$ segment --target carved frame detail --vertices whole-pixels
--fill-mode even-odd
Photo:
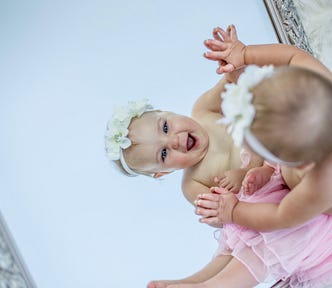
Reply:
[[[0,212],[0,279],[1,287],[16,288],[36,288],[36,286],[32,279],[16,246],[13,238],[11,235],[3,217]]]
[[[282,43],[294,45],[312,54],[314,54],[309,44],[309,42],[300,18],[295,8],[293,0],[263,0],[270,17],[280,43]]]

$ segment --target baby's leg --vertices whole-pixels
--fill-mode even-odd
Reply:
[[[153,281],[152,280],[149,284],[148,282],[147,288],[164,288],[169,287],[168,285],[174,284],[178,284],[185,283],[187,282],[181,282],[181,280],[157,280]]]
[[[220,255],[216,257],[215,257],[203,268],[201,270],[190,276],[182,279],[176,280],[159,280],[151,281],[147,286],[147,288],[164,288],[169,287],[170,284],[199,283],[205,281],[212,277],[216,275],[223,269],[227,266],[227,264],[234,258],[230,255]]]
[[[224,287],[231,288],[237,288],[239,287],[244,288],[248,287],[248,288],[256,286],[258,283],[256,279],[252,275],[246,267],[237,259],[233,258],[225,268],[215,276],[204,282],[197,284],[180,284],[170,285],[166,288],[220,288]]]
[[[243,181],[242,186],[245,194],[250,195],[251,195],[256,191],[265,185],[270,179],[275,169],[269,166],[265,165],[261,167],[256,167],[249,170],[246,175]]]

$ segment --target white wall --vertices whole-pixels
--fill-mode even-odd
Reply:
[[[143,287],[152,279],[184,277],[208,263],[218,243],[213,239],[213,229],[198,223],[193,209],[183,197],[180,188],[180,173],[175,173],[161,181],[143,178],[126,178],[114,170],[104,155],[103,137],[105,125],[114,104],[125,104],[127,100],[148,97],[156,107],[189,115],[192,104],[199,95],[216,83],[220,76],[215,73],[216,65],[201,57],[204,51],[203,40],[211,36],[212,27],[236,24],[239,37],[247,44],[277,42],[262,0],[205,1],[149,0],[139,1],[79,0],[43,0],[25,1],[13,0],[0,2],[0,138],[0,207],[26,263],[38,287],[52,288],[93,287],[104,288],[109,287],[120,288]]]

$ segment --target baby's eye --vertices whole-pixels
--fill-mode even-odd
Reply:
[[[168,132],[168,125],[166,121],[165,121],[163,125],[163,132],[167,134]]]
[[[162,148],[161,155],[162,162],[164,162],[167,156],[167,151],[165,147],[163,150]]]

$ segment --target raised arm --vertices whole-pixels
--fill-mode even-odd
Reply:
[[[245,65],[254,64],[261,66],[268,64],[273,64],[277,66],[284,65],[291,65],[298,66],[312,70],[332,80],[332,73],[318,60],[308,53],[296,47],[291,45],[281,44],[268,44],[264,45],[249,45],[245,47],[244,52],[245,61]]]
[[[194,116],[198,116],[202,114],[206,114],[207,111],[211,112],[220,113],[221,111],[221,93],[224,89],[224,85],[228,82],[224,76],[214,87],[207,91],[198,98],[194,104],[192,110],[192,115]]]
[[[221,108],[221,93],[225,90],[224,86],[228,83],[236,82],[239,76],[243,71],[243,69],[238,69],[229,73],[225,73],[223,78],[212,88],[200,96],[193,105],[192,114],[194,117],[198,117],[205,116],[207,112],[212,112],[220,114],[222,113]]]
[[[271,64],[278,66],[285,65],[294,65],[303,67],[317,72],[332,80],[332,73],[318,60],[308,53],[292,45],[280,44],[246,45],[239,41],[238,39],[235,27],[236,26],[232,25],[228,28],[229,32],[227,34],[222,28],[215,28],[213,32],[214,39],[209,39],[204,42],[207,48],[211,50],[210,52],[206,52],[204,55],[207,59],[214,60],[219,62],[219,67],[217,71],[219,73],[229,72],[231,65],[236,69],[246,65],[255,64],[261,66]],[[224,37],[225,34],[231,37]]]

